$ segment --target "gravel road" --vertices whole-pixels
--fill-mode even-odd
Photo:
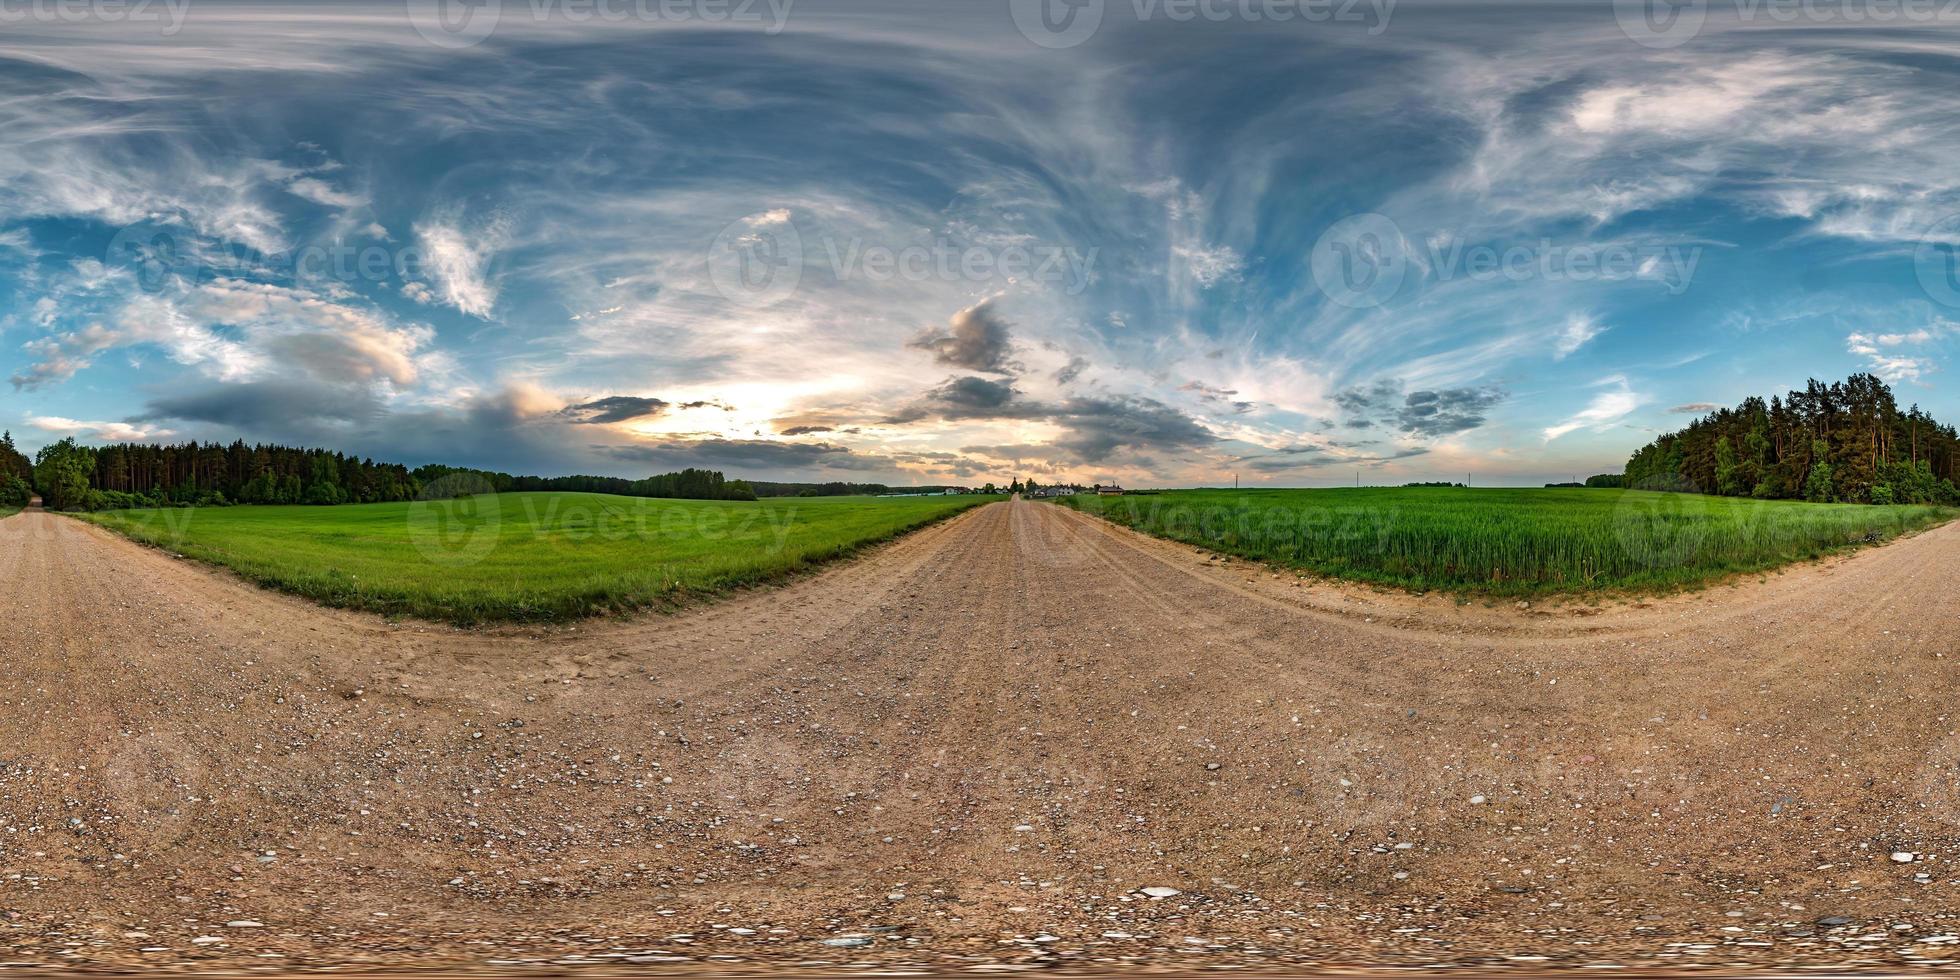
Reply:
[[[944,969],[1460,964],[1464,969],[1815,963],[1937,967],[1960,937],[1959,523],[1826,563],[1672,599],[1593,606],[1484,606],[1315,583],[1120,530],[1052,505],[1019,501],[985,506],[797,582],[684,613],[538,629],[460,630],[321,609],[37,510],[0,522],[0,963],[103,968],[666,966],[678,970],[916,965]]]

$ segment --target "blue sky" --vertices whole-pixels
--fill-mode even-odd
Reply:
[[[1947,367],[1960,347],[1960,294],[1948,248],[1960,243],[1960,28],[1933,6],[1689,3],[1640,21],[1638,4],[1478,6],[1361,0],[1006,0],[984,3],[500,0],[261,5],[159,0],[146,8],[6,6],[0,53],[0,423],[29,447],[54,439],[256,439],[326,445],[383,459],[635,476],[697,464],[757,478],[973,483],[1022,475],[1158,485],[1229,482],[1316,485],[1450,478],[1523,485],[1619,469],[1629,452],[1707,407],[1869,369],[1943,419],[1960,418]]]

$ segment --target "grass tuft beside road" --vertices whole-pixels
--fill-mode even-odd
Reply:
[[[1811,503],[1599,489],[1360,488],[1309,490],[1193,490],[1115,497],[1060,497],[1060,503],[1151,534],[1247,558],[1347,579],[1409,588],[1518,596],[1609,590],[1662,591],[1701,585],[1735,574],[1760,571],[1909,533],[1960,517],[1955,508]]]
[[[783,498],[752,502],[672,500],[580,493],[518,493],[442,501],[321,507],[285,506],[110,511],[79,516],[139,541],[227,568],[256,583],[334,606],[465,623],[552,620],[674,603],[791,574],[999,497]]]

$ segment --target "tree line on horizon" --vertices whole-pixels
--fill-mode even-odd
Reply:
[[[197,505],[377,503],[491,492],[564,491],[680,499],[747,500],[777,496],[830,496],[893,492],[887,485],[840,482],[813,484],[728,479],[719,471],[691,468],[637,480],[589,475],[538,477],[432,464],[412,468],[317,448],[217,443],[80,445],[70,437],[42,448],[31,462],[8,433],[0,434],[0,507],[23,507],[37,490],[50,509],[88,510]],[[1872,374],[1862,373],[1828,386],[1812,378],[1803,390],[1713,411],[1675,432],[1664,434],[1632,455],[1622,475],[1604,474],[1587,479],[1584,485],[1826,502],[1960,504],[1960,434],[1914,405],[1901,410],[1889,386]],[[1034,487],[1017,479],[1013,489]]]
[[[1636,451],[1625,466],[1624,484],[1630,488],[1777,499],[1884,504],[1934,503],[1960,505],[1960,434],[1914,405],[1902,411],[1886,382],[1867,372],[1827,385],[1810,378],[1804,390],[1767,400],[1751,396],[1734,409],[1720,408]]]
[[[640,479],[587,475],[545,477],[435,464],[412,468],[317,448],[244,443],[115,444],[91,448],[68,438],[44,447],[32,460],[18,450],[9,432],[0,438],[0,507],[25,506],[37,491],[51,510],[96,510],[175,506],[222,506],[234,504],[327,504],[396,502],[493,492],[587,492],[652,498],[752,501],[762,497],[873,495],[895,491],[885,484],[840,482],[800,483],[729,479],[720,471],[693,467]]]
[[[485,487],[491,492],[584,492],[655,498],[754,501],[758,493],[746,480],[727,479],[721,471],[691,468],[637,480],[614,477],[583,475],[548,477],[513,475],[507,473],[431,464],[416,468],[411,474],[424,488],[433,488],[445,495],[476,491],[473,487]]]
[[[15,445],[10,431],[0,434],[0,508],[18,508],[26,506],[32,500],[32,462]]]
[[[689,469],[639,480],[589,476],[533,477],[431,464],[412,469],[323,449],[247,443],[119,444],[90,448],[67,438],[42,448],[31,463],[13,446],[10,435],[0,442],[0,506],[7,506],[10,493],[26,504],[31,487],[51,510],[96,510],[176,506],[223,506],[233,504],[304,504],[381,503],[495,492],[538,490],[580,491],[663,498],[755,500],[755,494],[743,480],[728,480],[718,471]]]

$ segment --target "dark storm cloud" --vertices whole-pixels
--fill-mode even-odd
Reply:
[[[1089,367],[1089,363],[1084,357],[1074,356],[1063,367],[1055,372],[1054,379],[1058,385],[1068,385],[1074,381]]]
[[[1454,388],[1441,390],[1411,392],[1397,416],[1402,431],[1423,436],[1441,436],[1477,428],[1487,421],[1485,412],[1502,401],[1505,394],[1495,389]]]
[[[1022,399],[1020,391],[1009,381],[996,381],[975,376],[959,376],[949,378],[885,420],[891,423],[907,423],[929,418],[957,420],[1031,417],[1043,413],[1039,405]]]
[[[1327,447],[1313,446],[1281,447],[1267,454],[1241,457],[1240,462],[1255,470],[1263,472],[1281,472],[1300,469],[1313,469],[1340,466],[1345,467],[1384,463],[1427,454],[1428,449],[1414,448],[1377,456],[1341,456],[1330,454]]]
[[[828,425],[794,425],[779,431],[778,435],[793,436],[823,433],[835,431],[835,427]]]
[[[505,390],[484,392],[458,406],[389,412],[365,386],[330,386],[292,380],[213,385],[182,394],[152,398],[138,420],[165,420],[213,426],[210,432],[189,434],[197,437],[326,446],[344,452],[412,466],[430,462],[524,473],[550,474],[589,471],[589,458],[579,455],[576,444],[563,438],[564,419],[553,412],[541,418],[522,393]]]
[[[932,352],[937,363],[983,372],[1003,374],[1012,372],[1013,367],[1008,360],[1011,350],[1010,332],[988,300],[955,314],[945,328],[929,329],[908,343],[908,347]]]
[[[1398,382],[1383,380],[1370,385],[1352,387],[1338,392],[1334,397],[1336,404],[1353,419],[1365,421],[1376,415],[1391,411],[1402,398],[1402,385]]]
[[[1403,394],[1403,386],[1399,382],[1384,380],[1369,385],[1350,388],[1335,394],[1335,401],[1346,415],[1346,425],[1358,429],[1370,428],[1377,424],[1391,425],[1402,432],[1423,437],[1438,437],[1474,429],[1486,423],[1488,410],[1505,400],[1506,393],[1496,387],[1428,389]]]
[[[806,471],[815,469],[861,471],[887,469],[891,462],[883,457],[860,455],[847,447],[825,443],[786,443],[763,440],[736,440],[713,438],[694,440],[671,440],[653,444],[593,447],[597,452],[616,460],[644,465],[660,472],[691,467],[723,470],[733,475],[746,471]]]
[[[659,415],[669,407],[669,403],[659,398],[627,396],[611,396],[569,406],[560,413],[567,418],[582,424],[599,424],[625,422],[635,419]]]
[[[308,382],[286,381],[209,385],[187,393],[151,399],[144,412],[129,421],[152,421],[171,420],[206,423],[243,429],[271,429],[275,431],[310,431],[323,423],[342,424],[367,422],[379,416],[383,410],[366,386],[329,386]]]
[[[929,466],[935,469],[946,471],[961,477],[974,477],[987,473],[991,468],[989,464],[954,453],[939,451],[903,452],[891,454],[891,461],[898,463],[910,463]]]
[[[971,376],[950,378],[886,421],[897,424],[934,418],[951,421],[1001,419],[1047,420],[1066,430],[1054,443],[1080,462],[1102,462],[1117,450],[1187,450],[1212,445],[1218,438],[1196,420],[1173,407],[1150,398],[1126,396],[1071,397],[1058,403],[1028,400],[1012,384]]]
[[[1010,461],[1014,463],[1037,463],[1053,466],[1067,465],[1076,462],[1075,455],[1070,451],[1054,445],[1038,444],[998,445],[971,445],[961,447],[961,452]]]
[[[1195,393],[1202,401],[1237,414],[1242,414],[1256,407],[1253,402],[1237,399],[1238,390],[1210,386],[1198,381],[1193,381],[1181,386],[1178,390]]]
[[[1150,398],[1121,396],[1102,398],[1073,398],[1064,403],[1054,419],[1070,430],[1055,443],[1072,451],[1082,462],[1102,462],[1118,449],[1144,450],[1187,450],[1205,447],[1217,441],[1217,437],[1195,420],[1174,408]]]

